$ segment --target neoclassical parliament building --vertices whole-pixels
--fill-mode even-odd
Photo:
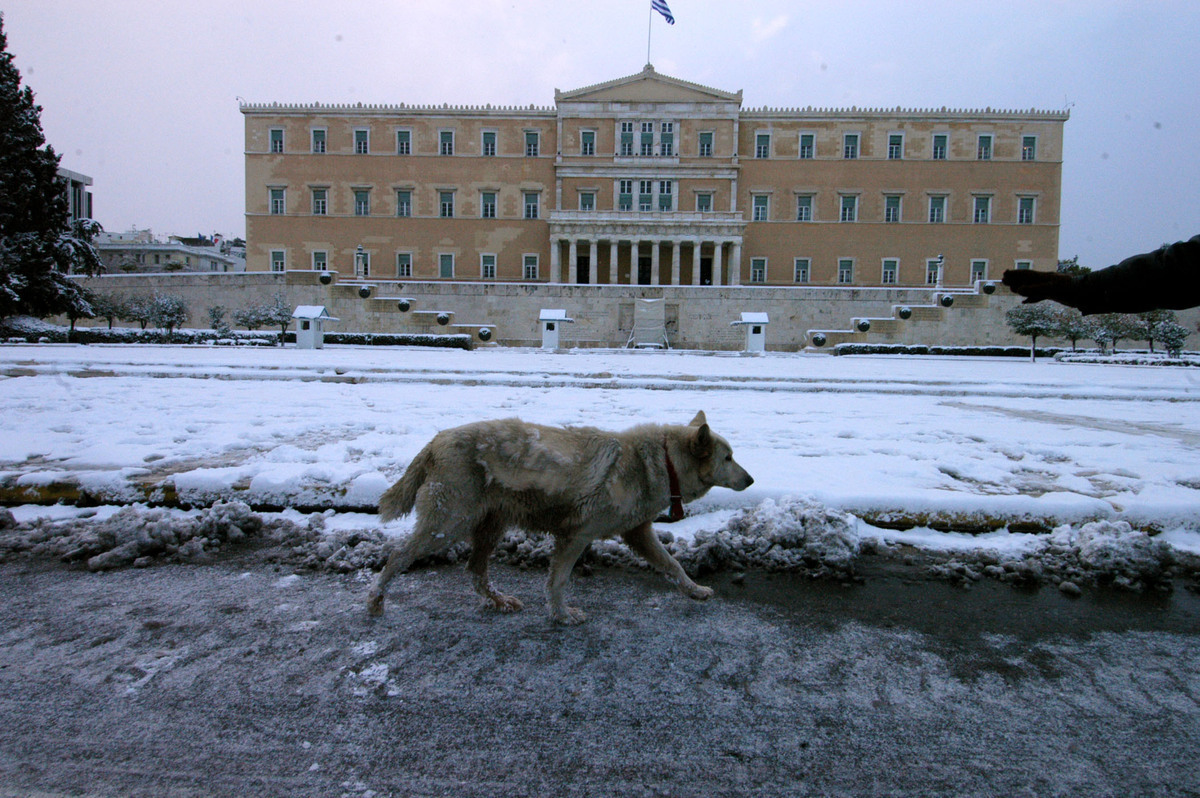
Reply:
[[[556,94],[553,107],[244,104],[248,271],[331,270],[341,277],[383,280],[654,286],[813,286],[844,287],[965,286],[997,278],[1007,268],[1054,269],[1058,254],[1063,127],[1067,112],[1035,110],[743,108],[742,95],[662,75],[648,64],[639,74]]]

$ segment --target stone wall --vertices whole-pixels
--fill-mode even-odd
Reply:
[[[208,327],[208,307],[219,305],[227,308],[226,320],[236,308],[269,301],[276,292],[284,292],[290,304],[324,305],[339,321],[331,329],[349,332],[392,333],[476,333],[486,326],[492,333],[491,340],[503,345],[540,346],[539,311],[549,308],[565,310],[574,323],[564,325],[560,336],[563,347],[618,347],[627,344],[637,300],[660,300],[673,348],[731,350],[743,348],[745,330],[730,325],[745,311],[766,312],[771,320],[766,331],[767,350],[795,351],[808,345],[809,330],[829,330],[829,345],[843,341],[954,346],[991,345],[1028,345],[1028,339],[1014,336],[1004,321],[1004,313],[1020,301],[1000,285],[992,295],[955,288],[952,307],[939,307],[930,288],[870,288],[729,286],[725,287],[570,285],[559,284],[351,281],[329,273],[330,283],[323,284],[317,271],[282,272],[109,275],[83,280],[88,289],[120,296],[168,294],[182,297],[191,308],[191,327]],[[1181,312],[1180,322],[1195,330],[1200,310]],[[857,319],[871,319],[871,330],[850,333]],[[907,306],[914,311],[906,322],[896,318],[895,308]],[[1200,338],[1193,333],[1188,348],[1200,347]],[[400,311],[400,300],[408,300],[408,311]],[[439,325],[438,316],[445,314],[449,323]]]

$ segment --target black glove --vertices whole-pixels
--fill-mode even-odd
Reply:
[[[1077,308],[1076,285],[1071,275],[1055,272],[1044,272],[1029,270],[1008,270],[1003,273],[1002,283],[1010,288],[1013,292],[1025,297],[1024,304],[1034,303],[1048,299]]]

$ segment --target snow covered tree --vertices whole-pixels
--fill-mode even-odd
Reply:
[[[110,294],[95,292],[90,295],[89,301],[96,317],[106,319],[108,323],[108,328],[111,330],[116,319],[124,317],[125,309],[125,303],[117,296]]]
[[[1191,332],[1172,318],[1158,322],[1153,333],[1155,339],[1160,341],[1166,349],[1170,357],[1178,358],[1181,354],[1184,345]]]
[[[62,313],[74,318],[91,315],[91,309],[83,290],[66,276],[73,271],[90,274],[101,271],[100,260],[90,242],[100,226],[91,220],[71,223],[64,181],[58,175],[59,156],[46,144],[40,122],[40,109],[29,86],[22,88],[20,75],[7,48],[7,40],[0,16],[0,318],[21,314],[41,317]]]
[[[208,307],[208,315],[211,327],[219,338],[229,338],[233,330],[225,319],[226,310],[222,305]]]
[[[1094,320],[1095,330],[1091,336],[1104,348],[1106,342],[1111,344],[1112,350],[1115,354],[1120,340],[1139,340],[1142,334],[1140,322],[1136,315],[1129,314],[1103,314],[1096,316]]]
[[[169,295],[156,295],[152,298],[150,317],[155,326],[166,330],[169,336],[178,327],[185,323],[189,318],[190,314],[186,302],[180,297]]]
[[[242,326],[251,331],[256,330],[267,322],[264,318],[261,305],[254,305],[247,307],[239,308],[231,314],[235,323]]]
[[[1074,351],[1079,340],[1090,338],[1091,324],[1082,314],[1079,310],[1066,306],[1052,305],[1055,324],[1053,335],[1070,341]]]
[[[267,322],[281,327],[280,342],[282,344],[292,320],[293,309],[283,292],[276,292],[273,296],[271,302],[263,306],[263,317]]]
[[[1056,311],[1047,303],[1021,304],[1008,311],[1005,317],[1006,322],[1016,334],[1031,337],[1031,360],[1036,360],[1036,341],[1039,336],[1046,336],[1053,335],[1057,330]]]
[[[1157,329],[1159,324],[1168,321],[1176,321],[1176,314],[1173,310],[1158,309],[1137,314],[1133,317],[1137,320],[1136,325],[1139,331],[1137,337],[1147,341],[1150,352],[1154,353],[1154,343],[1157,338]]]

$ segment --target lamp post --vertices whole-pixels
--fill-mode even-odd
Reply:
[[[355,274],[356,278],[361,278],[366,276],[365,272],[366,270],[364,247],[361,244],[357,246],[355,257]]]
[[[943,289],[943,275],[944,255],[940,253],[939,254],[936,261],[937,265],[937,271],[936,284],[935,288],[939,291]]]

